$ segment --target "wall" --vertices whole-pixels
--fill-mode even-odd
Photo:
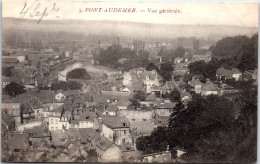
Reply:
[[[148,120],[153,119],[154,113],[153,111],[146,111],[130,110],[120,110],[119,112],[119,116],[127,116],[125,117],[129,120],[135,119],[136,120],[141,120],[145,119]]]
[[[5,109],[7,109],[8,116],[15,117],[20,117],[20,105],[22,104],[18,103],[2,103],[2,110]]]
[[[112,145],[105,151],[104,151],[101,153],[99,154],[102,154],[102,161],[110,160],[108,161],[111,162],[114,160],[116,160],[113,162],[117,162],[118,160],[119,159],[120,159],[122,155],[122,151],[121,150],[117,145],[114,144]]]
[[[17,125],[17,131],[21,133],[25,130],[23,129],[31,129],[37,126],[41,126],[42,124],[42,122],[40,121],[31,121],[33,122],[28,122],[25,124],[23,124]]]
[[[113,135],[114,131],[108,127],[106,125],[102,124],[102,131],[105,137],[112,141],[113,141]]]
[[[80,121],[79,124],[79,128],[94,128],[94,123],[93,122],[85,121]]]

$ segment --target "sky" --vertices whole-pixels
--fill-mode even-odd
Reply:
[[[148,23],[173,24],[198,25],[229,25],[253,27],[258,27],[258,2],[168,2],[124,2],[120,1],[114,2],[98,2],[84,1],[52,0],[3,0],[2,9],[2,16],[5,17],[26,18],[31,19],[40,19],[41,16],[35,16],[37,11],[40,15],[47,7],[46,11],[50,13],[42,18],[44,20],[66,20],[70,19],[91,20],[103,20],[124,21],[128,21]],[[135,12],[126,13],[118,12],[104,12],[109,10],[109,8],[131,8],[131,12],[135,8]],[[160,13],[161,10],[167,10],[178,11],[178,13]],[[94,12],[89,12],[93,8],[99,8]],[[151,9],[157,13],[149,13],[148,9]],[[22,12],[20,11],[28,11],[25,13],[19,14]],[[84,12],[88,8],[88,12]],[[34,9],[38,6],[37,10]]]

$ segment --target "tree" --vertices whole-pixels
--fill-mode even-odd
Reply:
[[[168,81],[172,79],[173,69],[173,67],[171,63],[162,63],[160,69],[160,75],[163,77],[165,81]]]
[[[159,69],[154,63],[149,63],[147,67],[146,68],[147,72],[148,71],[156,70],[158,73]]]
[[[192,63],[191,62],[188,66],[188,70],[189,69],[191,74],[198,75],[203,75],[205,71],[206,66],[206,62],[202,60],[198,61],[196,61]]]
[[[255,70],[253,69],[257,68],[258,54],[258,35],[256,34],[254,35],[253,35],[248,46],[246,47],[244,47],[244,51],[241,58],[241,61],[238,66],[239,69],[244,72],[244,71],[249,70]]]
[[[67,73],[67,78],[76,79],[82,79],[87,80],[91,79],[91,76],[87,73],[86,69],[82,68],[79,68],[75,69]]]
[[[137,150],[145,151],[144,152],[145,154],[158,152],[165,151],[167,147],[167,136],[165,135],[167,132],[167,127],[163,127],[159,126],[160,127],[155,128],[151,135],[152,136],[142,136],[138,138],[137,137],[136,144]]]
[[[140,136],[142,137],[138,137],[136,141],[136,146],[137,150],[143,151],[145,154],[149,154],[149,153],[153,152],[151,137],[149,136]]]
[[[20,94],[24,93],[25,92],[24,87],[25,86],[22,86],[14,82],[11,82],[11,83],[5,86],[4,92],[10,96],[15,97]]]
[[[241,55],[241,50],[245,44],[246,46],[250,41],[250,39],[246,36],[236,36],[234,37],[227,37],[218,41],[216,45],[210,49],[213,55],[214,56],[218,58],[222,58],[233,57],[237,55]]]
[[[180,92],[176,89],[174,89],[170,94],[170,99],[172,102],[176,102],[180,101]]]
[[[185,49],[182,47],[178,47],[173,53],[173,59],[177,58],[178,57],[184,57],[185,53]]]
[[[95,149],[91,149],[87,151],[87,162],[98,162],[98,155]]]

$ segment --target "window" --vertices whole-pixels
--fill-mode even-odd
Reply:
[[[125,139],[122,139],[122,144],[125,144],[126,140],[125,142]]]
[[[53,124],[53,119],[51,119],[51,124]]]
[[[39,114],[39,110],[37,110],[37,114]]]
[[[56,130],[58,130],[58,127],[56,127]]]
[[[123,132],[124,136],[126,134],[126,130],[124,130]]]
[[[58,120],[56,118],[55,123],[58,124]]]
[[[51,127],[51,130],[54,130],[54,127]]]
[[[126,123],[123,123],[123,126],[126,126]]]

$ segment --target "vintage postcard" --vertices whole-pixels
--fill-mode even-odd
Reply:
[[[137,2],[118,1],[114,2],[74,0],[2,0],[2,55],[1,162],[51,162],[88,163],[92,162],[105,163],[109,162],[128,163],[247,163],[257,162],[257,94],[258,50],[258,2],[173,2],[169,1]]]

